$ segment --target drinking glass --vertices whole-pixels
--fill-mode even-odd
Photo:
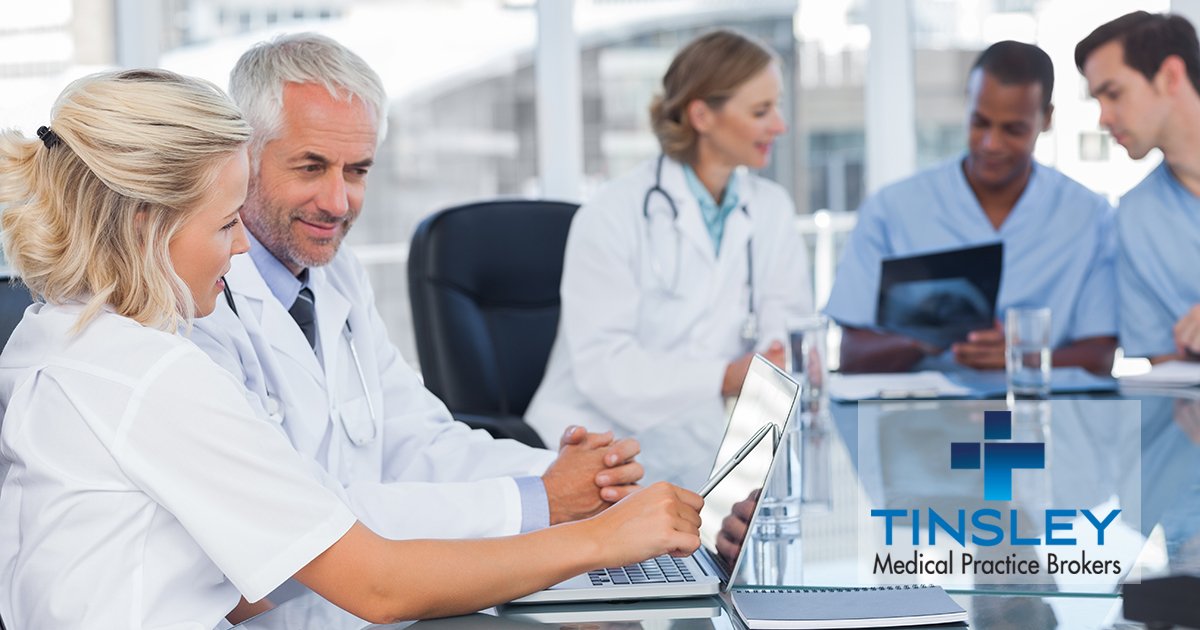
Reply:
[[[1027,398],[1041,399],[1048,398],[1051,390],[1051,310],[1047,307],[1028,308],[1022,307],[1007,309],[1005,330],[1007,390],[1010,399]]]

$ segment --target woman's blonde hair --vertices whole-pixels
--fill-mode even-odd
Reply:
[[[664,153],[677,161],[691,163],[696,157],[698,134],[687,118],[687,107],[693,101],[699,99],[715,110],[723,106],[738,87],[759,73],[775,59],[774,54],[763,45],[739,33],[728,30],[718,30],[693,39],[675,56],[662,80],[663,93],[654,98],[650,107],[651,124]]]
[[[105,306],[146,326],[172,331],[190,322],[195,307],[188,287],[175,272],[169,254],[170,241],[213,185],[222,165],[250,139],[251,130],[236,107],[214,84],[160,70],[129,70],[92,75],[70,83],[54,104],[48,132],[42,139],[28,139],[15,130],[0,131],[0,203],[7,203],[1,221],[4,251],[9,262],[36,296],[54,304],[80,300],[86,304],[76,328],[81,329]]]

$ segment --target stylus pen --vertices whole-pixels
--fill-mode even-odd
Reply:
[[[774,427],[773,423],[768,422],[761,427],[747,441],[720,469],[716,471],[698,492],[701,497],[706,497],[737,465],[743,461]]]

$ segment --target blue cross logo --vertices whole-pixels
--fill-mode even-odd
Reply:
[[[1010,411],[984,411],[984,441],[982,445],[982,467],[984,471],[984,500],[1007,501],[1012,500],[1012,470],[1017,469],[1045,469],[1045,444],[1038,442],[991,442],[991,440],[1012,440],[1012,420]],[[981,442],[951,442],[951,469],[981,469]]]

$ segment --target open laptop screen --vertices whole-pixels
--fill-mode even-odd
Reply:
[[[778,434],[782,435],[798,392],[798,385],[791,379],[760,356],[756,356],[752,362],[738,398],[732,410],[724,437],[711,470],[715,471],[729,460],[764,424],[771,423],[778,427]],[[720,482],[707,496],[701,515],[702,522],[700,535],[702,543],[716,559],[716,542],[724,518],[732,513],[734,504],[747,498],[752,491],[764,487],[774,456],[774,440],[769,436],[759,442],[749,455]],[[735,567],[724,566],[725,571],[732,577]]]

